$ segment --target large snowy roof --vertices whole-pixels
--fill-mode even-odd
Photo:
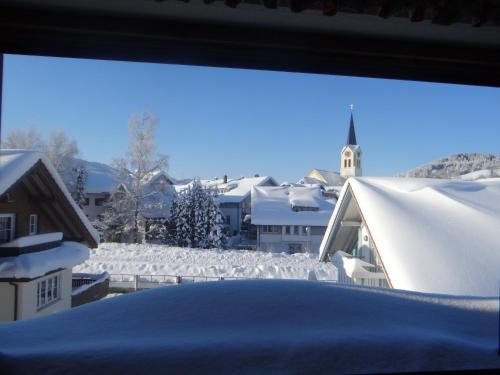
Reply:
[[[337,172],[328,170],[316,169],[312,169],[308,174],[308,175],[302,178],[298,183],[308,184],[319,183],[324,186],[342,186],[346,180]]]
[[[252,224],[261,225],[297,225],[320,226],[327,226],[329,220],[334,208],[334,203],[324,198],[319,187],[286,186],[282,187],[252,187],[251,220]],[[293,211],[292,206],[316,208],[319,211]]]
[[[87,179],[85,187],[85,191],[88,193],[111,193],[116,188],[120,181],[117,170],[105,164],[97,162],[91,162],[79,159],[75,159],[72,163],[76,166],[82,164],[85,166],[87,173]]]
[[[203,187],[217,189],[218,193],[218,199],[220,203],[239,203],[249,196],[250,193],[253,186],[272,185],[277,185],[276,181],[271,177],[267,176],[260,177],[244,177],[236,179],[228,179],[226,184],[222,179],[216,179],[200,180]],[[185,185],[176,186],[177,191],[183,190],[189,187],[193,182]]]
[[[500,280],[500,241],[498,237],[500,225],[500,178],[472,182],[453,180],[397,178],[350,178],[345,186],[331,219],[320,250],[320,257],[339,249],[330,248],[333,242],[332,227],[343,220],[342,213],[347,201],[357,203],[391,282],[394,288],[426,292],[462,295],[498,296]]]
[[[373,373],[476,369],[492,369],[500,367],[500,358],[497,354],[498,301],[494,299],[447,297],[308,281],[226,281],[169,286],[107,299],[39,318],[0,324],[0,354],[3,374],[138,374],[153,373],[206,374],[300,374]]]
[[[0,196],[4,193],[29,171],[33,167],[40,161],[47,169],[53,179],[64,195],[83,225],[97,245],[99,242],[99,235],[83,212],[74,201],[60,176],[48,158],[42,153],[36,151],[26,150],[10,150],[2,149],[0,153]]]

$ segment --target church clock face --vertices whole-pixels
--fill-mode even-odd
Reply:
[[[343,154],[347,157],[350,157],[351,156],[351,152],[349,151],[347,151]]]

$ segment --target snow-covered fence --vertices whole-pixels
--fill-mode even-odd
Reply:
[[[110,284],[110,289],[115,290],[132,290],[149,289],[169,285],[184,283],[209,282],[228,280],[262,280],[267,278],[261,277],[226,276],[210,276],[188,275],[161,275],[113,274],[109,274]],[[320,280],[327,282],[336,282],[336,280]]]

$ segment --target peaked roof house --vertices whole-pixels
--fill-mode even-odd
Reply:
[[[59,175],[48,159],[40,152],[20,150],[0,150],[0,321],[5,321],[32,318],[71,307],[72,283],[72,267],[85,261],[88,257],[88,247],[97,248],[99,236],[82,211],[75,203]]]
[[[257,249],[262,251],[295,253],[300,252],[306,252],[317,253],[329,219],[334,208],[335,201],[324,196],[322,189],[318,186],[311,187],[299,186],[261,187],[252,187],[252,210],[251,219],[252,225],[257,226]]]
[[[500,280],[500,242],[497,235],[500,224],[500,179],[479,180],[474,182],[453,180],[394,178],[350,178],[345,185],[331,218],[320,248],[320,260],[333,262],[338,268],[340,282],[400,289],[422,292],[477,296],[498,296]]]

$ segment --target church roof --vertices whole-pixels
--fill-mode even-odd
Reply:
[[[350,123],[348,135],[346,144],[349,145],[357,145],[356,137],[355,132],[353,116],[352,112],[351,111]]]

